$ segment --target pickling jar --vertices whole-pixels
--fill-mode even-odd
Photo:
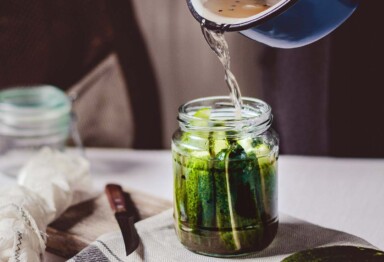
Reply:
[[[82,147],[81,140],[76,127],[76,119],[71,107],[72,105],[70,98],[62,91],[54,86],[43,85],[28,87],[19,87],[11,88],[0,91],[0,173],[10,175],[17,175],[19,170],[34,153],[44,147],[47,147],[63,151],[70,140],[82,155]]]
[[[278,172],[277,168],[279,145],[278,137],[271,127],[272,119],[271,107],[266,103],[260,100],[251,98],[243,98],[243,106],[240,113],[234,107],[232,101],[229,97],[208,97],[191,101],[181,106],[178,113],[179,127],[173,135],[172,144],[174,183],[174,220],[176,233],[181,243],[190,250],[205,255],[222,257],[243,255],[262,250],[272,242],[276,234],[278,226],[278,192],[277,186]]]

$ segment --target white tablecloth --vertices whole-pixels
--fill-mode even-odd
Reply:
[[[326,227],[346,232],[363,238],[380,249],[384,250],[384,159],[350,159],[315,157],[287,156],[281,156],[279,160],[279,206],[280,211],[298,218]],[[91,161],[93,179],[96,188],[102,190],[105,184],[113,182],[166,199],[172,200],[172,160],[170,151],[144,151],[100,149],[87,149],[87,156]],[[0,176],[1,185],[16,183],[14,179],[4,176]],[[49,256],[48,261],[59,261],[54,257]]]

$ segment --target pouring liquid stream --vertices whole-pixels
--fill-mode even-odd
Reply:
[[[230,90],[230,96],[235,107],[235,118],[237,119],[241,118],[242,114],[241,112],[243,105],[239,85],[234,75],[230,69],[230,58],[228,45],[226,41],[222,32],[218,32],[211,30],[207,29],[204,25],[206,21],[202,21],[201,27],[203,34],[208,44],[218,57],[224,68],[225,72],[225,80]]]
[[[230,58],[228,45],[224,37],[225,28],[229,25],[225,22],[215,21],[216,25],[220,25],[221,29],[219,30],[211,30],[205,27],[206,20],[204,18],[201,23],[201,30],[208,44],[218,57],[224,68],[225,72],[225,80],[229,88],[231,99],[235,108],[235,119],[241,119],[243,106],[240,89],[236,79],[230,68]],[[238,18],[240,19],[249,18],[259,14],[281,1],[282,0],[235,0],[237,1],[229,0],[205,0],[203,3],[203,7],[208,11],[207,13],[215,14],[223,18]]]

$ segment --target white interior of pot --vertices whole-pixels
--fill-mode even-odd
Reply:
[[[285,0],[264,0],[266,5],[270,6],[268,9],[259,13],[258,14],[243,18],[234,18],[220,15],[216,13],[209,10],[205,7],[205,3],[210,0],[191,0],[191,3],[196,12],[202,17],[217,24],[231,24],[229,25],[237,24],[241,24],[249,21],[253,21],[258,19],[264,16],[265,14],[278,9],[288,1]],[[252,8],[252,5],[243,8]]]

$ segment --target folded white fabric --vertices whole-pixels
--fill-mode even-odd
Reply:
[[[91,196],[91,183],[89,171],[89,163],[84,158],[45,148],[27,162],[22,169],[18,178],[18,185],[10,188],[0,188],[0,261],[21,261],[36,262],[43,261],[43,255],[45,250],[46,238],[45,232],[47,225],[63,213],[69,206],[80,202],[87,199]]]
[[[226,259],[209,257],[196,254],[189,251],[180,244],[176,236],[173,226],[172,210],[168,210],[158,215],[136,223],[136,227],[140,236],[141,242],[137,250],[128,256],[125,255],[124,243],[122,237],[121,232],[113,232],[102,236],[68,262],[80,262],[91,261],[106,262],[110,261],[161,262],[175,262],[184,261],[193,262],[232,261],[255,261],[255,257],[260,261],[266,262],[273,261],[280,261],[286,257],[296,252],[319,247],[334,246],[344,246],[346,245],[373,248],[369,243],[357,237],[341,232],[325,228],[282,214],[280,216],[279,231],[273,243],[266,249],[258,253],[236,259],[237,258]]]

